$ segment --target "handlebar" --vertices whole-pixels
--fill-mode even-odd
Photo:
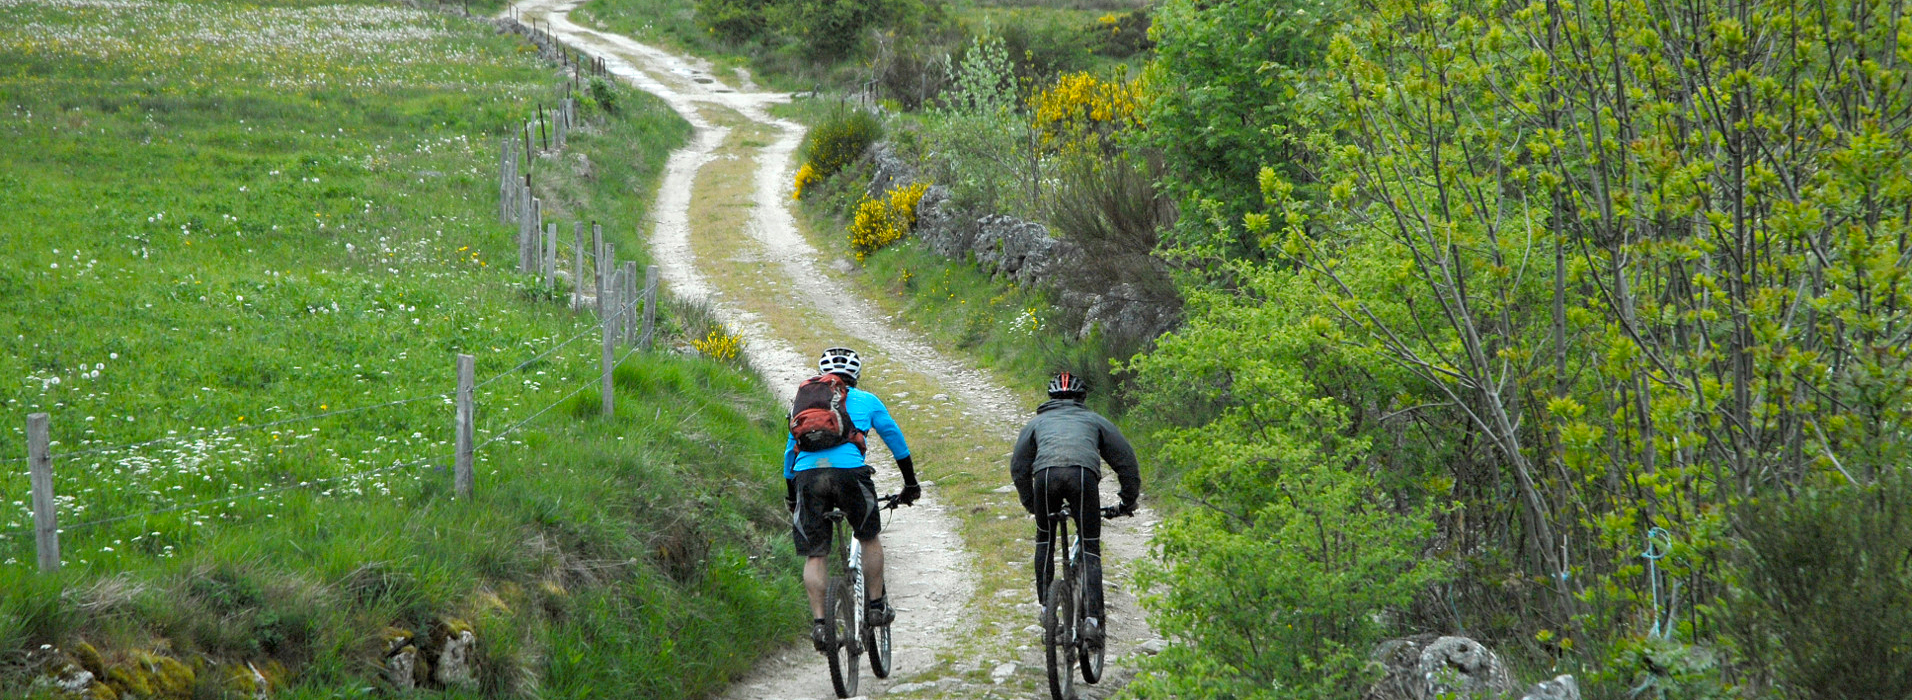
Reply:
[[[904,504],[900,503],[901,493],[894,493],[888,495],[882,496],[877,499],[879,503],[879,510],[892,510]]]

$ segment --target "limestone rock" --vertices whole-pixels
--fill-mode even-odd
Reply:
[[[1581,696],[1577,687],[1577,683],[1572,675],[1562,674],[1550,680],[1541,682],[1533,686],[1526,691],[1520,700],[1580,700]]]
[[[405,645],[386,658],[383,666],[386,679],[397,689],[408,690],[417,688],[419,650],[414,646]]]
[[[78,696],[87,691],[94,683],[96,677],[94,673],[68,660],[62,659],[54,663],[31,684],[31,689],[36,692],[50,693],[57,696],[62,695]]]
[[[897,155],[894,148],[888,142],[879,142],[872,145],[866,154],[870,164],[871,178],[866,190],[866,195],[872,198],[882,197],[889,190],[914,183],[918,177],[915,167]]]
[[[916,226],[913,235],[924,242],[930,250],[945,258],[961,260],[972,247],[975,236],[975,230],[972,219],[958,209],[952,200],[950,190],[945,186],[931,185],[918,202],[916,212]]]
[[[1017,664],[1013,662],[1005,662],[995,667],[990,674],[993,683],[999,685],[1003,683],[1014,674],[1017,668]]]
[[[1496,654],[1476,641],[1465,637],[1422,635],[1414,637],[1386,641],[1376,647],[1373,657],[1383,668],[1386,675],[1368,689],[1363,700],[1423,700],[1475,698],[1492,699],[1511,694],[1515,688],[1510,673]]]
[[[457,620],[444,620],[433,636],[437,652],[431,675],[432,680],[444,687],[473,688],[478,684],[475,671],[472,667],[471,655],[476,642],[476,635],[467,624]]]

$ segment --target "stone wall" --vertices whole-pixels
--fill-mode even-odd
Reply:
[[[1074,327],[1078,340],[1097,330],[1112,338],[1144,342],[1176,328],[1180,320],[1180,300],[1174,296],[1163,268],[1161,289],[1150,292],[1134,282],[1085,274],[1083,247],[1056,235],[1039,222],[998,214],[979,214],[957,207],[948,188],[932,184],[917,205],[917,225],[912,234],[937,255],[953,260],[967,261],[991,275],[1027,287],[1032,286],[1049,290],[1057,307],[1066,313],[1061,321]],[[866,193],[875,197],[890,189],[915,182],[920,177],[912,164],[897,156],[889,143],[876,143],[865,156],[871,179]]]

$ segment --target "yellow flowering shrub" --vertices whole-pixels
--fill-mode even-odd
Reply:
[[[729,362],[736,360],[741,354],[742,340],[740,336],[730,334],[727,329],[713,327],[703,339],[693,339],[691,343],[694,349],[707,357],[720,361]]]
[[[794,181],[793,199],[801,199],[805,188],[821,182],[823,178],[818,173],[815,167],[809,163],[804,163],[797,172]]]
[[[849,233],[851,246],[859,263],[869,254],[902,239],[914,226],[916,206],[928,188],[927,183],[919,182],[911,185],[891,189],[884,196],[875,198],[865,197],[857,206]]]
[[[1087,72],[1075,72],[1059,76],[1056,83],[1041,91],[1033,101],[1033,123],[1047,145],[1087,134],[1103,135],[1138,124],[1138,112],[1141,101],[1140,90],[1135,82],[1101,79]]]

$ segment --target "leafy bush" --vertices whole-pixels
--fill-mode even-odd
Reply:
[[[1120,59],[1153,49],[1156,43],[1147,36],[1152,22],[1146,7],[1124,14],[1109,13],[1101,16],[1086,30],[1096,54]]]
[[[1341,4],[1338,0],[1163,0],[1152,19],[1157,56],[1145,73],[1153,95],[1145,119],[1151,126],[1142,136],[1149,146],[1159,149],[1169,167],[1164,183],[1184,211],[1204,213],[1185,218],[1170,242],[1184,248],[1206,247],[1215,255],[1259,259],[1265,254],[1255,237],[1237,229],[1218,229],[1207,222],[1213,219],[1236,221],[1262,204],[1254,183],[1264,165],[1295,178],[1304,179],[1305,139],[1311,124],[1312,98],[1327,92],[1313,87]]]
[[[695,0],[696,18],[711,33],[726,41],[740,43],[760,41],[769,36],[769,23],[766,17],[766,11],[770,4],[761,0]]]
[[[1748,655],[1776,660],[1789,696],[1833,700],[1912,697],[1912,667],[1903,662],[1912,645],[1912,503],[1912,479],[1895,470],[1877,486],[1829,485],[1808,488],[1794,499],[1775,495],[1744,507],[1740,525],[1746,545],[1739,558],[1743,574],[1743,599],[1731,608],[1740,622],[1737,636]]]
[[[810,129],[800,147],[799,155],[806,166],[810,167],[818,180],[828,178],[862,157],[867,148],[882,137],[882,127],[875,115],[860,109],[845,107],[834,112],[821,123]]]
[[[609,82],[602,77],[591,77],[588,88],[590,98],[607,114],[616,115],[619,110],[618,95]]]
[[[1033,184],[1039,182],[1040,164],[1033,153],[1028,123],[1017,114],[1018,100],[1015,77],[1007,49],[1001,37],[979,35],[958,61],[946,66],[949,88],[939,97],[938,104],[925,112],[922,144],[931,178],[951,188],[953,201],[961,208],[986,211],[1032,211],[1037,207]]]

